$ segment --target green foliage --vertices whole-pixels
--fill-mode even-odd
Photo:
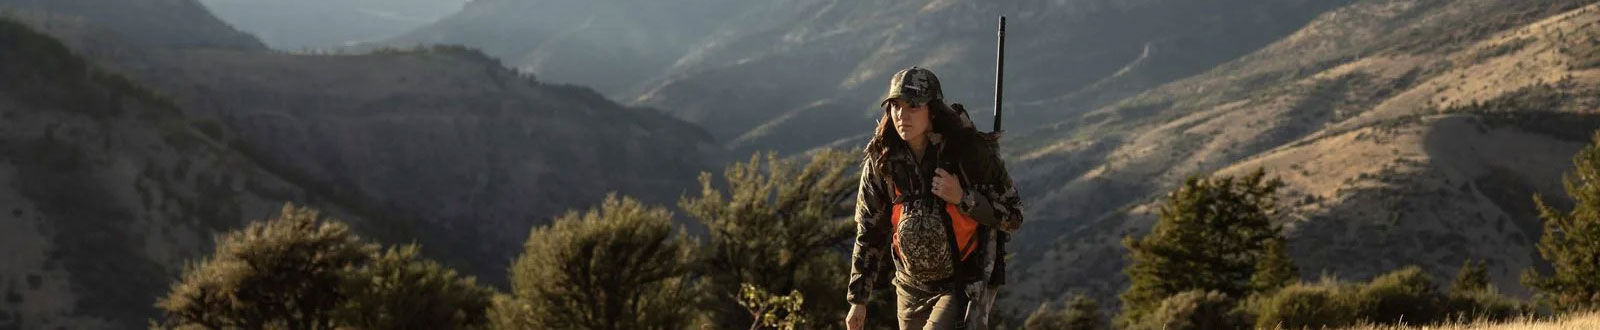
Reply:
[[[1331,281],[1315,284],[1299,283],[1288,286],[1261,300],[1259,304],[1255,304],[1251,309],[1257,314],[1256,323],[1257,328],[1277,328],[1292,329],[1330,327],[1340,327],[1352,324],[1358,319],[1353,296],[1349,292],[1355,291],[1347,285]]]
[[[1487,269],[1487,263],[1483,260],[1469,260],[1463,263],[1443,304],[1444,311],[1442,317],[1449,319],[1466,319],[1500,321],[1526,315],[1532,312],[1527,305],[1517,300],[1500,295],[1495,287],[1491,285]]]
[[[1380,324],[1395,324],[1403,321],[1409,323],[1427,323],[1437,319],[1440,311],[1439,306],[1443,297],[1438,293],[1429,277],[1419,267],[1410,266],[1375,278],[1358,292],[1358,313],[1363,319]]]
[[[1542,197],[1536,194],[1534,200],[1544,223],[1542,237],[1537,245],[1539,253],[1551,265],[1551,273],[1545,274],[1531,267],[1523,273],[1522,282],[1537,291],[1536,298],[1539,303],[1559,312],[1595,309],[1600,306],[1600,264],[1594,261],[1600,259],[1600,131],[1593,136],[1594,143],[1582,149],[1573,157],[1574,173],[1567,174],[1563,180],[1567,194],[1576,202],[1572,211],[1564,212],[1547,204]]]
[[[1148,316],[1127,327],[1130,330],[1188,330],[1211,329],[1241,329],[1250,327],[1250,320],[1248,316],[1235,309],[1237,302],[1223,293],[1216,291],[1191,290],[1167,297]]]
[[[1124,270],[1132,283],[1122,295],[1123,309],[1117,320],[1118,325],[1128,326],[1146,317],[1165,299],[1174,294],[1191,290],[1214,291],[1229,297],[1243,297],[1262,289],[1274,287],[1284,279],[1297,277],[1281,247],[1283,243],[1277,226],[1273,224],[1275,193],[1281,182],[1277,180],[1266,180],[1264,171],[1259,169],[1244,177],[1188,178],[1179,189],[1168,194],[1160,210],[1160,218],[1149,235],[1137,240],[1128,236],[1122,241],[1130,250],[1131,264]],[[1258,264],[1266,264],[1259,275]],[[1277,251],[1269,256],[1269,248]]]
[[[343,301],[342,287],[347,269],[357,267],[370,258],[376,247],[362,242],[343,224],[321,219],[315,210],[286,205],[278,219],[252,223],[244,229],[219,237],[215,254],[207,259],[187,267],[181,281],[173,285],[169,294],[156,304],[166,313],[165,326],[176,328],[245,328],[330,329],[337,325],[334,311]]]
[[[1471,320],[1506,321],[1529,315],[1533,312],[1527,305],[1520,301],[1501,295],[1491,287],[1486,289],[1459,293],[1452,292],[1446,299],[1444,306],[1446,310],[1442,320],[1456,320],[1460,319]]]
[[[1486,290],[1490,288],[1489,278],[1485,261],[1468,259],[1462,265],[1450,289],[1450,294],[1454,295]]]
[[[277,219],[253,222],[245,228],[218,237],[215,254],[186,268],[181,281],[173,284],[167,296],[159,299],[156,306],[165,312],[165,320],[154,326],[167,328],[322,329],[344,328],[419,329],[467,329],[484,327],[492,291],[476,285],[472,278],[458,278],[455,272],[418,256],[419,247],[412,245],[392,249],[380,254],[376,245],[362,242],[343,222],[322,218],[316,210],[286,204]]]
[[[1425,325],[1457,320],[1505,320],[1523,315],[1529,311],[1518,301],[1500,295],[1491,287],[1444,295],[1438,292],[1429,278],[1419,267],[1411,266],[1382,275],[1367,283],[1351,284],[1328,280],[1316,284],[1300,283],[1291,285],[1260,299],[1249,308],[1257,314],[1256,326],[1268,328],[1278,326],[1288,329],[1348,326],[1363,321],[1379,324],[1400,324]]]
[[[1034,330],[1092,330],[1105,329],[1108,325],[1104,316],[1100,310],[1099,304],[1093,299],[1083,294],[1079,293],[1074,295],[1064,303],[1063,309],[1059,310],[1053,309],[1052,304],[1047,302],[1043,304],[1028,317],[1023,325],[1023,329]]]
[[[1260,259],[1256,264],[1254,272],[1251,276],[1251,287],[1253,292],[1264,293],[1269,293],[1299,280],[1298,268],[1294,265],[1285,247],[1286,243],[1282,238],[1268,241]]]
[[[486,313],[495,291],[478,285],[473,277],[459,277],[455,271],[447,268],[432,260],[420,259],[420,246],[412,244],[399,247],[391,247],[384,253],[375,255],[369,264],[351,271],[342,289],[348,296],[338,311],[343,324],[363,329],[457,329],[480,328],[487,324]]]
[[[695,243],[685,234],[674,235],[671,212],[664,208],[645,205],[634,199],[611,194],[597,207],[582,213],[572,211],[556,219],[553,224],[532,229],[521,254],[510,269],[514,297],[503,297],[495,303],[494,324],[516,328],[559,329],[675,329],[684,327],[690,319],[694,291],[687,277]]]
[[[797,290],[782,296],[774,295],[752,284],[743,284],[741,287],[739,304],[747,309],[756,321],[751,328],[772,328],[786,330],[798,329],[805,323],[801,312],[804,301],[803,295]]]
[[[848,306],[842,303],[848,268],[843,256],[838,253],[853,233],[851,201],[858,181],[851,171],[859,159],[848,153],[828,150],[814,153],[803,167],[797,168],[797,161],[780,159],[768,153],[764,164],[760,154],[753,155],[749,161],[730,165],[724,173],[726,191],[717,188],[708,172],[700,175],[701,195],[684,198],[678,204],[709,230],[709,241],[699,262],[699,271],[709,279],[708,307],[718,328],[751,325],[752,317],[731,298],[738,297],[743,284],[752,284],[775,295],[797,290],[807,298],[803,307],[809,324],[835,324]]]

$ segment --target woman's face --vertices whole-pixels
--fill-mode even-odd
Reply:
[[[927,103],[920,104],[915,107],[911,107],[903,99],[893,99],[891,103],[889,112],[893,120],[896,131],[903,140],[913,143],[920,143],[926,137],[926,133],[930,130],[930,115]]]

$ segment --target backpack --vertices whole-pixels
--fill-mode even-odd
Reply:
[[[919,281],[930,282],[946,279],[956,274],[957,266],[973,254],[979,245],[979,225],[976,220],[959,212],[956,205],[945,202],[929,194],[907,195],[894,188],[894,203],[891,213],[892,245],[903,266],[904,272]]]
[[[886,177],[885,181],[893,192],[893,206],[891,211],[892,245],[896,256],[901,262],[904,273],[919,281],[932,282],[949,278],[957,273],[959,265],[973,254],[981,244],[980,225],[976,220],[960,212],[955,204],[948,203],[929,193],[906,195]],[[983,143],[992,145],[990,134],[979,132],[974,128],[963,107],[955,103],[952,108],[963,122],[968,134],[977,139],[967,143]],[[968,177],[959,162],[949,163],[938,161],[938,166],[958,176],[964,188],[970,192]],[[927,175],[919,180],[931,178],[931,173]]]

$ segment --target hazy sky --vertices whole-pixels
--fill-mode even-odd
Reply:
[[[458,11],[468,1],[462,0],[199,0],[215,14],[235,27],[256,36],[273,48],[292,50],[311,48],[332,48],[354,43],[388,38],[435,21]]]

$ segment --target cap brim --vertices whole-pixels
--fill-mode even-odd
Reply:
[[[887,97],[882,100],[878,106],[883,107],[890,102],[896,99],[905,99],[909,102],[913,104],[926,104],[932,101],[932,99],[924,99],[920,100],[914,99],[907,99],[903,97],[897,96],[890,96],[892,97]]]

